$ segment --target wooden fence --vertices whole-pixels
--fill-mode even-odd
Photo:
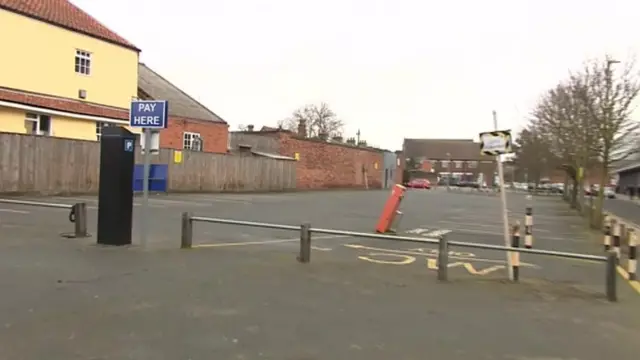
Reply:
[[[30,193],[51,194],[97,193],[99,188],[99,172],[100,144],[96,142],[16,134],[0,133],[0,193],[26,194]],[[262,157],[241,156],[183,151],[181,163],[174,162],[174,149],[161,149],[160,154],[153,156],[153,163],[169,164],[169,192],[272,191],[283,191],[296,189],[296,162]],[[142,159],[137,155],[137,162]]]

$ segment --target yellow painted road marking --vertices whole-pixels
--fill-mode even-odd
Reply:
[[[468,252],[460,252],[450,251],[447,253],[451,256],[455,256],[463,258],[475,258],[475,254]],[[437,255],[439,251],[436,249],[414,248],[412,248],[407,250],[412,251],[413,251],[425,253],[429,253],[435,255]]]
[[[355,249],[359,249],[382,252],[415,256],[436,257],[436,254],[426,253],[405,250],[387,249],[385,248],[371,247],[358,244],[343,244],[343,246]],[[506,262],[502,260],[485,259],[481,258],[475,258],[471,259],[468,257],[448,256],[449,259],[464,260],[476,262],[482,262],[498,264],[504,265]],[[525,267],[540,268],[540,266],[528,263],[521,262],[520,266]]]
[[[358,259],[366,261],[380,264],[401,265],[407,265],[412,263],[416,261],[416,257],[406,255],[389,253],[371,253],[366,256],[358,256]],[[382,257],[401,258],[398,260],[379,260],[372,257]]]
[[[640,294],[640,283],[636,280],[629,280],[629,275],[627,271],[622,267],[621,266],[617,266],[617,271],[630,285],[634,290]]]
[[[449,269],[450,268],[458,267],[463,266],[470,274],[475,275],[483,276],[495,271],[505,269],[505,265],[494,265],[484,269],[480,270],[476,270],[474,266],[470,263],[466,262],[457,262],[448,264]],[[427,259],[427,267],[432,270],[437,270],[438,268],[436,259]]]

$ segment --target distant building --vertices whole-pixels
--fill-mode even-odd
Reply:
[[[160,134],[160,147],[181,150],[187,150],[220,153],[227,153],[230,147],[229,138],[229,126],[223,119],[156,72],[144,64],[139,64],[138,98],[146,100],[167,100],[169,104],[169,117],[167,129],[162,130]]]
[[[491,186],[496,170],[496,163],[494,158],[480,154],[480,144],[470,139],[404,139],[402,152],[399,156],[399,173],[405,175],[404,183],[412,178],[426,178],[433,182],[451,177],[452,182],[461,181],[477,181],[481,179]]]

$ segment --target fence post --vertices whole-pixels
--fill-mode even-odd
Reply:
[[[87,210],[86,203],[82,202],[83,203],[77,203],[73,205],[75,215],[74,228],[75,238],[84,238],[88,236],[87,225]]]
[[[609,251],[611,247],[611,219],[608,213],[605,213],[603,224],[604,226],[604,239],[603,241],[604,245],[604,249],[605,251]]]
[[[620,250],[621,243],[620,230],[620,222],[616,219],[613,224],[613,249],[616,255],[616,259],[617,263],[619,263],[621,251]]]
[[[299,255],[296,259],[301,263],[310,263],[311,247],[311,233],[310,229],[311,227],[309,223],[305,223],[300,226],[300,246]]]
[[[513,274],[513,281],[518,283],[519,279],[519,275],[520,253],[517,251],[511,251],[511,259]],[[512,229],[512,239],[511,246],[514,248],[519,248],[520,244],[520,223],[516,222]],[[526,240],[526,234],[525,237]]]
[[[617,276],[616,272],[617,266],[617,255],[614,250],[607,252],[606,271],[606,295],[608,300],[612,302],[617,301],[617,295],[616,284]]]
[[[525,237],[524,241],[525,245],[525,248],[532,248],[533,244],[532,227],[533,226],[532,207],[528,207],[526,208],[525,217]]]
[[[438,248],[438,252],[437,277],[439,281],[447,281],[448,259],[448,241],[446,235],[442,235],[439,239]]]
[[[181,233],[181,249],[188,249],[192,248],[193,226],[192,214],[188,212],[182,212]]]
[[[637,265],[637,240],[636,236],[635,229],[631,228],[628,228],[628,241],[629,251],[628,266],[628,270],[629,280],[636,280],[637,276],[636,277]]]

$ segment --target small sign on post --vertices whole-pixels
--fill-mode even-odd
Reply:
[[[142,149],[144,149],[143,200],[141,223],[141,246],[146,248],[147,236],[147,222],[149,183],[150,155],[154,147],[159,147],[159,138],[156,132],[168,127],[168,102],[165,100],[132,100],[130,108],[130,121],[129,125],[133,128],[143,128],[143,138]],[[156,135],[153,134],[155,129]]]
[[[507,202],[504,182],[504,171],[500,155],[512,153],[512,142],[510,130],[498,130],[497,112],[492,110],[494,131],[480,133],[480,150],[483,155],[495,156],[498,170],[498,182],[500,193],[502,211],[503,227],[505,246],[508,247],[512,246],[509,231]],[[508,267],[508,272],[510,280],[514,281],[515,277],[512,265],[512,252],[508,252],[506,255]]]
[[[496,156],[513,152],[512,145],[511,135],[510,130],[502,130],[500,131],[493,131],[480,133],[480,142],[481,140],[480,148],[482,155]]]

